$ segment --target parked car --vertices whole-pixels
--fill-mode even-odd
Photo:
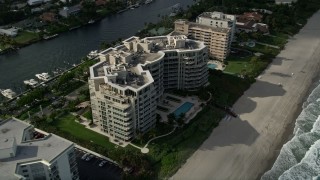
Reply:
[[[86,157],[85,161],[89,161],[95,156],[91,154],[90,155]]]
[[[134,171],[133,167],[124,167],[123,170],[124,172],[130,174]]]
[[[107,162],[108,161],[104,160],[99,163],[99,167],[103,167]]]
[[[81,158],[82,160],[86,160],[86,159],[90,154],[91,153],[88,153],[84,154]]]

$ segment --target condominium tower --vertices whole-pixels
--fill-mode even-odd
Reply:
[[[222,60],[226,59],[227,55],[229,54],[232,41],[234,37],[236,22],[236,18],[234,15],[230,15],[224,14],[220,12],[205,12],[198,16],[196,22],[190,22],[187,20],[180,19],[175,21],[175,32],[186,35],[190,36],[194,39],[201,41],[203,41],[205,45],[209,47],[209,53],[210,57],[217,59]]]
[[[118,141],[127,142],[131,141],[140,133],[144,133],[154,127],[156,122],[156,112],[157,104],[165,90],[172,89],[195,90],[205,85],[208,81],[208,75],[207,62],[208,58],[207,49],[202,42],[187,39],[186,36],[167,36],[149,37],[142,39],[134,37],[124,40],[122,45],[112,48],[107,49],[99,54],[100,62],[90,67],[90,72],[89,85],[93,118],[94,121],[99,123],[100,130],[107,134],[112,142]]]
[[[79,179],[78,173],[78,169],[76,161],[73,143],[56,135],[47,133],[37,130],[31,125],[17,119],[6,120],[0,122],[0,179],[7,179],[32,180],[43,179],[62,180],[64,179],[75,180]]]

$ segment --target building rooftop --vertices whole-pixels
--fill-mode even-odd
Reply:
[[[227,33],[231,31],[230,30],[229,28],[215,27],[207,25],[201,24],[195,22],[191,22],[187,20],[183,19],[179,19],[174,22],[176,23],[184,23],[189,25],[189,27],[195,28],[204,29],[212,31],[217,32]]]
[[[16,168],[17,164],[34,162],[39,161],[50,163],[54,159],[67,149],[73,145],[73,143],[56,135],[52,134],[48,134],[43,138],[39,139],[35,139],[25,140],[23,139],[27,130],[33,129],[33,126],[22,121],[15,119],[10,119],[0,123],[0,151],[5,148],[11,148],[16,140],[16,153],[14,157],[5,158],[0,160],[0,179],[19,179],[15,176]]]
[[[208,18],[216,20],[231,21],[231,20],[233,21],[235,17],[234,16],[234,15],[225,14],[221,12],[217,12],[215,11],[213,12],[204,12],[197,17],[200,18]]]
[[[163,36],[149,37],[142,39],[134,36],[124,40],[122,45],[115,47],[107,49],[99,54],[101,62],[98,63],[90,67],[90,77],[93,79],[97,78],[99,79],[104,78],[105,83],[109,82],[124,88],[125,87],[130,87],[135,89],[139,89],[145,85],[153,82],[153,79],[149,71],[145,70],[144,67],[147,64],[156,61],[160,59],[165,55],[164,51],[184,51],[201,48],[204,46],[203,43],[197,41],[189,40],[183,34],[178,36]]]

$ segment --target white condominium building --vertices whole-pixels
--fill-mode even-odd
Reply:
[[[39,179],[62,180],[66,179],[71,180],[75,180],[79,179],[77,165],[74,150],[74,144],[71,142],[56,135],[43,132],[40,133],[35,130],[33,126],[17,119],[11,119],[0,122],[0,179],[4,179],[35,180]]]
[[[100,62],[90,67],[90,72],[89,85],[93,118],[95,122],[99,121],[100,130],[107,134],[112,142],[119,141],[124,142],[128,142],[134,139],[138,133],[144,133],[154,127],[156,122],[156,110],[157,104],[165,89],[177,89],[194,90],[199,88],[208,82],[208,75],[207,62],[208,58],[207,49],[202,42],[187,39],[186,36],[167,36],[149,37],[142,39],[134,37],[124,40],[122,45],[112,48],[107,49],[99,54]]]

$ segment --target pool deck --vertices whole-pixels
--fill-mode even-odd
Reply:
[[[160,101],[159,105],[161,106],[169,109],[168,112],[164,112],[159,110],[155,110],[157,111],[155,112],[161,116],[161,120],[162,122],[166,122],[168,121],[167,116],[168,114],[173,113],[174,113],[174,111],[182,105],[187,102],[193,103],[194,104],[188,112],[186,112],[184,121],[187,123],[199,112],[200,112],[202,108],[201,107],[200,105],[205,102],[200,100],[198,97],[194,96],[183,97],[171,94],[169,94],[165,93]],[[166,98],[168,95],[170,96],[181,100],[181,102],[177,102],[166,99]]]
[[[220,70],[224,70],[225,68],[223,65],[223,63],[219,61],[214,60],[210,60],[209,59],[208,64],[215,64],[216,66],[216,68],[214,69]]]

